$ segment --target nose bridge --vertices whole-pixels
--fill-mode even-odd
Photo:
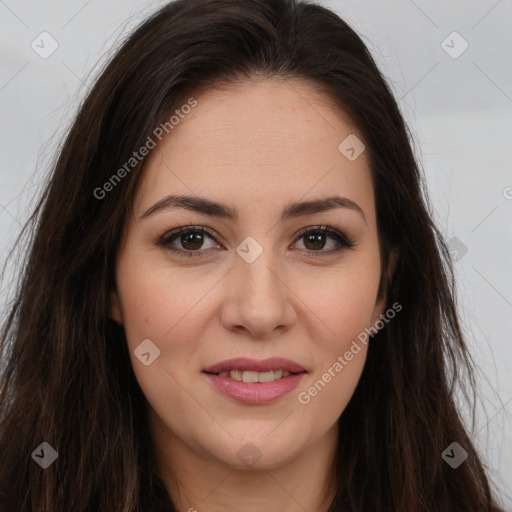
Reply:
[[[273,295],[277,284],[277,273],[275,269],[276,264],[275,259],[270,248],[266,248],[253,261],[242,260],[237,262],[235,271],[241,275],[242,282],[246,284],[248,288],[252,288],[252,290],[247,290],[247,296],[264,294]]]
[[[268,243],[260,242],[251,237],[247,237],[237,248],[238,257],[235,261],[231,274],[228,293],[231,299],[225,302],[228,310],[224,312],[224,320],[233,327],[234,325],[243,326],[254,334],[262,334],[270,332],[277,327],[287,323],[290,319],[289,312],[291,307],[288,295],[289,291],[284,282],[284,278],[280,276],[283,267],[279,263]],[[268,242],[270,237],[266,237],[264,241]]]
[[[264,248],[262,241],[258,242],[254,239],[250,239],[243,242],[237,249],[240,259],[236,263],[235,273],[240,281],[242,295],[247,298],[249,302],[256,301],[258,306],[269,305],[269,302],[278,300],[280,293],[279,281],[276,270],[276,261],[272,250],[268,242]],[[270,239],[267,237],[266,242]]]

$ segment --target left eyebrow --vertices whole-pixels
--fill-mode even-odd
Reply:
[[[238,214],[236,209],[209,199],[202,197],[186,195],[168,195],[160,200],[152,206],[141,215],[140,219],[144,219],[158,211],[176,208],[181,208],[197,212],[205,215],[232,220],[237,220]],[[366,219],[363,211],[359,205],[350,199],[335,195],[324,198],[307,201],[291,203],[284,208],[281,214],[281,221],[302,216],[315,214],[338,208],[345,208],[358,212],[362,217],[366,224]]]

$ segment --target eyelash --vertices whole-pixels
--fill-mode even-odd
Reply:
[[[157,241],[157,245],[165,247],[165,249],[184,257],[197,257],[202,256],[205,251],[189,251],[175,248],[170,245],[178,236],[191,232],[196,233],[205,234],[212,238],[216,243],[220,244],[221,242],[215,232],[208,228],[201,226],[188,226],[181,227],[167,233]],[[300,231],[296,237],[296,241],[311,233],[322,233],[328,235],[336,240],[339,244],[338,248],[327,251],[319,250],[306,253],[307,257],[320,257],[337,253],[353,247],[355,243],[336,229],[326,226],[315,226],[306,228]]]

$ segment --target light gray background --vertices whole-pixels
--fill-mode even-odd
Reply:
[[[456,237],[452,247],[467,247],[467,254],[459,251],[456,266],[461,317],[473,356],[481,368],[479,378],[483,399],[479,406],[474,438],[479,446],[499,488],[509,495],[503,498],[507,508],[512,508],[512,404],[512,390],[510,321],[512,317],[512,65],[512,0],[425,0],[361,1],[323,0],[323,5],[333,8],[363,37],[390,83],[415,137],[416,150],[426,174],[432,204],[438,224],[448,239]],[[17,233],[27,217],[34,194],[48,169],[60,138],[68,127],[77,106],[113,45],[145,17],[165,2],[136,0],[54,0],[43,2],[32,0],[0,0],[0,40],[3,48],[0,69],[1,154],[0,165],[0,264],[4,261]],[[48,31],[60,47],[50,56],[43,60],[30,45],[44,31]],[[456,59],[447,54],[441,44],[455,30],[469,43],[468,49]],[[8,279],[0,286],[0,301],[3,314],[8,296]],[[445,42],[457,53],[463,43],[452,36]]]

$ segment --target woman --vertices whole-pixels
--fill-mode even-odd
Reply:
[[[180,0],[164,6],[130,36],[104,70],[79,110],[30,222],[35,234],[16,299],[1,336],[6,368],[2,375],[0,492],[2,511],[76,511],[311,510],[318,511],[499,511],[486,473],[452,398],[461,372],[472,368],[457,317],[448,250],[428,211],[424,187],[397,104],[362,40],[332,11],[299,0]]]

